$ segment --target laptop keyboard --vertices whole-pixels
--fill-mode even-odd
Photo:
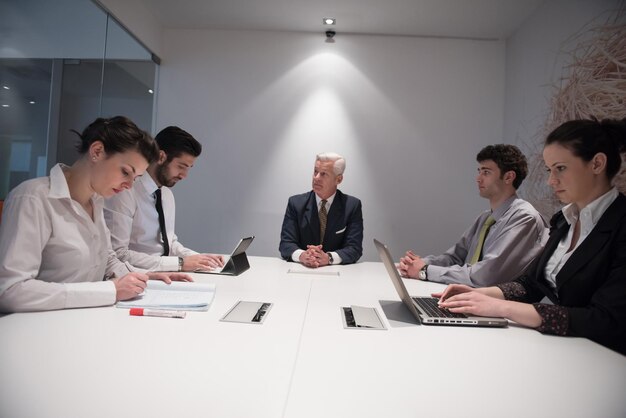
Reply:
[[[438,306],[438,298],[419,297],[421,298],[414,297],[413,299],[419,307],[431,317],[442,318],[467,318],[466,314],[454,313],[447,310],[443,309]]]

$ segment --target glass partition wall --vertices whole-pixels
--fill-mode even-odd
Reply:
[[[158,59],[131,35],[111,16],[90,0],[4,0],[0,17],[2,32],[0,39],[0,200],[4,199],[11,189],[26,179],[46,175],[56,162],[73,163],[78,155],[75,148],[78,138],[69,129],[80,131],[96,117],[122,115],[129,117],[142,129],[152,132],[154,101],[158,69]]]

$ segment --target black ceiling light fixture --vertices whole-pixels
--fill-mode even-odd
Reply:
[[[336,34],[335,30],[331,29],[329,29],[325,31],[326,38],[326,42],[329,43],[333,43],[335,42],[334,38]],[[335,26],[336,24],[336,18],[330,17],[324,17],[322,21],[325,26]]]

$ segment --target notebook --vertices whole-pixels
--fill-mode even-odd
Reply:
[[[212,274],[233,275],[235,276],[240,274],[249,269],[250,266],[245,252],[256,236],[249,236],[241,239],[232,252],[224,257],[224,265],[222,268],[218,268],[211,270],[195,270],[194,273]]]
[[[214,298],[216,290],[215,284],[188,282],[173,282],[169,284],[156,280],[149,280],[143,293],[132,299],[117,302],[116,306],[119,308],[132,308],[137,307],[154,309],[169,310],[204,311],[208,310]]]
[[[493,327],[506,327],[508,323],[507,319],[495,317],[469,316],[462,314],[458,314],[439,308],[437,304],[438,299],[431,297],[411,297],[408,292],[396,267],[387,246],[374,238],[374,243],[381,259],[396,290],[402,301],[420,324],[435,325],[451,325],[470,326]]]

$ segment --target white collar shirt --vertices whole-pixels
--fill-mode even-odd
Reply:
[[[335,193],[327,199],[325,200],[327,201],[326,206],[327,213],[328,213],[336,195],[336,193]],[[321,210],[322,203],[322,199],[316,194],[315,194],[318,211]]]
[[[178,271],[178,258],[198,254],[193,250],[186,248],[179,242],[175,232],[175,218],[176,210],[175,199],[171,189],[165,186],[161,186],[161,197],[167,236],[170,250],[169,256],[163,256],[163,244],[157,211],[155,206],[156,202],[155,192],[159,187],[147,172],[136,179],[132,188],[124,191],[106,200],[104,211],[106,221],[111,233],[112,245],[119,259],[139,268],[156,271]]]
[[[71,198],[64,172],[65,166],[58,164],[51,169],[50,176],[25,181],[12,191],[5,202],[0,230],[0,312],[35,311],[109,305],[116,302],[116,291],[114,283],[102,280],[106,277],[121,276],[129,272],[129,268],[118,260],[111,248],[108,230],[103,217],[103,198],[94,194],[91,199],[94,219],[92,220],[82,206]]]
[[[559,243],[556,249],[546,264],[544,271],[546,279],[552,288],[556,290],[556,277],[562,268],[567,262],[572,254],[588,236],[592,231],[606,210],[618,196],[617,188],[613,188],[606,193],[587,205],[579,212],[576,204],[569,204],[562,209],[565,219],[570,226],[568,233]],[[580,218],[580,235],[574,247],[569,252],[568,250],[571,246],[574,230],[571,226],[575,224]]]

